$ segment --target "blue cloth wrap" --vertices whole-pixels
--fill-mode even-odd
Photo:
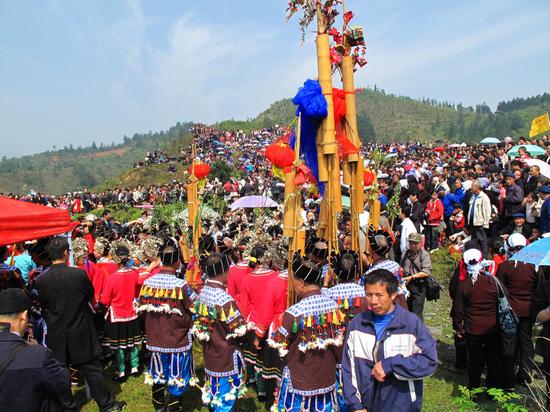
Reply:
[[[327,117],[328,111],[328,105],[325,97],[322,92],[320,84],[317,80],[308,79],[300,89],[292,101],[297,106],[296,115],[301,114],[301,130],[300,153],[303,157],[306,165],[312,172],[318,183],[320,193],[324,193],[324,184],[319,182],[319,177],[316,140],[318,128],[319,128],[323,119]],[[291,146],[294,147],[295,135],[291,135]]]

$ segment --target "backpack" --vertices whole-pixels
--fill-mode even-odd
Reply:
[[[429,277],[424,278],[426,285],[426,300],[429,301],[435,301],[439,299],[442,288],[441,287],[433,276],[429,276]]]
[[[442,289],[434,277],[431,275],[420,280],[426,285],[426,301],[432,301],[440,299],[440,293]],[[412,258],[411,262],[416,271],[420,272],[421,271],[416,264]],[[405,253],[409,253],[408,251]]]

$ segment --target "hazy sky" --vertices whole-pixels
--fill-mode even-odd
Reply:
[[[66,145],[119,142],[125,134],[162,130],[184,120],[211,122],[230,118],[241,119],[255,116],[277,99],[292,96],[305,79],[316,75],[315,52],[312,33],[301,46],[298,18],[285,22],[286,0],[239,0],[87,1],[83,0],[31,1],[0,0],[0,154],[10,156],[32,153]],[[519,96],[528,96],[550,91],[550,4],[549,0],[439,1],[346,0],[347,7],[355,12],[355,22],[365,28],[368,64],[356,77],[356,85],[362,87],[377,85],[389,92],[416,97],[429,97],[472,105],[485,101],[494,108],[499,101]]]

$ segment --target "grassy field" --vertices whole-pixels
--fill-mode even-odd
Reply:
[[[458,407],[453,402],[453,398],[459,395],[458,385],[466,385],[467,381],[465,374],[452,373],[448,367],[454,363],[453,335],[449,314],[451,302],[449,297],[447,288],[450,277],[454,269],[454,263],[447,255],[445,251],[440,251],[432,255],[434,273],[443,288],[441,299],[435,302],[427,302],[425,308],[425,321],[438,343],[438,355],[440,364],[436,373],[424,381],[424,405],[423,410],[428,412],[459,411]],[[106,372],[106,376],[112,391],[116,394],[118,399],[125,400],[128,404],[128,410],[133,412],[152,411],[150,387],[145,385],[142,378],[132,378],[121,384],[112,382],[113,370],[111,365]],[[201,403],[199,389],[192,388],[184,397],[185,412],[205,411],[209,411]],[[246,399],[239,401],[239,411],[267,411],[264,405],[258,402],[253,391],[249,391]],[[75,394],[83,406],[83,411],[96,411],[97,407],[93,400],[85,400],[84,388],[78,388]],[[195,364],[199,379],[205,375],[202,369],[202,352],[196,348],[195,353]],[[479,411],[488,412],[498,411],[497,404],[489,401],[479,403]],[[522,389],[523,401],[529,411],[539,410],[529,400],[529,393],[527,389]]]

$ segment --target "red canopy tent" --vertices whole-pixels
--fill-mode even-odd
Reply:
[[[28,240],[37,239],[52,235],[56,235],[72,231],[78,224],[78,222],[72,222],[68,211],[34,204],[29,202],[15,200],[4,197],[0,197],[0,246],[11,244]]]

